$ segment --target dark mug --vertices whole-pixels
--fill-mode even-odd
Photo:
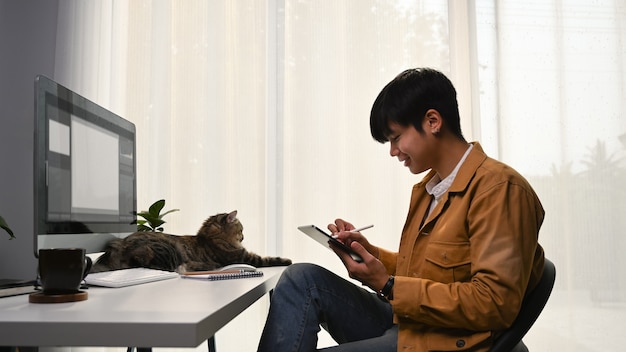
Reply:
[[[79,292],[80,286],[82,281],[90,271],[92,265],[92,261],[90,257],[86,256],[86,251],[82,248],[57,248],[53,249],[40,249],[38,259],[40,281],[44,294],[66,294]]]

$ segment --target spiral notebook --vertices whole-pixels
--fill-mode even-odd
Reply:
[[[182,278],[195,279],[215,281],[220,280],[224,280],[244,278],[257,277],[263,276],[263,272],[258,270],[238,269],[231,270],[206,271],[196,272],[186,272],[181,275]]]

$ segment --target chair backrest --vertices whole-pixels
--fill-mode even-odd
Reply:
[[[522,304],[520,312],[510,328],[503,332],[495,341],[489,352],[510,352],[519,344],[526,333],[527,333],[538,317],[543,309],[552,291],[554,285],[556,274],[556,270],[554,264],[546,258],[543,273],[539,283],[525,298]]]

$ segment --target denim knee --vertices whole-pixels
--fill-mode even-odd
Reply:
[[[280,286],[288,282],[293,284],[298,287],[303,288],[307,286],[306,283],[310,277],[314,277],[327,270],[317,265],[310,263],[294,263],[286,268],[281,277],[277,285]]]

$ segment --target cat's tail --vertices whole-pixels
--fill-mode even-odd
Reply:
[[[118,253],[122,251],[122,239],[112,239],[107,245],[104,252],[97,260],[93,265],[90,271],[91,273],[114,270],[121,268],[121,264],[119,261],[115,262],[114,258],[119,258],[122,256]]]

